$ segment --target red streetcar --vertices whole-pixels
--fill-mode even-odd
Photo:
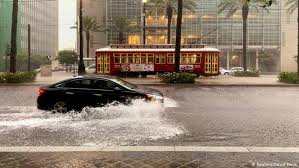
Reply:
[[[135,76],[140,75],[145,76],[150,74],[154,74],[166,72],[175,72],[175,66],[174,64],[175,60],[175,52],[174,45],[112,45],[109,47],[100,49],[96,51],[96,74],[107,74],[125,76]],[[187,72],[191,72],[203,76],[215,76],[220,74],[219,68],[220,54],[220,50],[213,48],[207,48],[203,45],[182,45],[181,48],[180,63],[180,67],[181,71]]]

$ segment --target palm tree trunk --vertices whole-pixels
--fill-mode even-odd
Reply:
[[[243,5],[242,10],[243,26],[243,65],[244,71],[247,71],[247,21],[249,10],[249,6],[247,5]]]
[[[83,45],[83,29],[82,25],[83,27],[82,16],[82,0],[80,0],[79,13],[79,30],[80,46],[80,56],[78,68],[78,74],[81,75],[86,73],[85,68],[84,62],[83,59],[84,55],[83,57],[84,53],[83,50],[84,43]]]
[[[12,73],[16,73],[16,64],[17,46],[17,39],[16,41],[17,36],[17,32],[18,18],[18,0],[13,0],[13,4],[12,19],[11,36],[11,47],[10,64],[10,72]]]
[[[89,57],[90,43],[90,34],[87,30],[86,35],[86,53],[88,55],[86,55],[88,59]],[[89,66],[89,62],[87,60],[87,66]]]
[[[178,11],[177,18],[176,35],[176,39],[175,56],[175,68],[176,72],[179,72],[180,70],[180,56],[181,40],[181,33],[182,17],[182,12],[183,4],[183,0],[178,0]]]
[[[172,25],[171,27],[172,23],[173,9],[171,5],[168,5],[167,8],[167,12],[166,10],[168,20],[167,27],[167,44],[171,44],[171,29]]]
[[[123,32],[119,32],[119,43],[122,44],[123,44],[124,39],[123,34]]]

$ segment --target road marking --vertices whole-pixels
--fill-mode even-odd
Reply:
[[[294,153],[299,153],[299,147],[254,147],[222,146],[13,146],[9,147],[0,147],[0,152],[101,152],[99,151],[108,152],[165,152],[213,152],[230,153],[234,152],[239,153]]]

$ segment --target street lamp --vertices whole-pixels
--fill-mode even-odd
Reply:
[[[78,75],[81,75],[86,73],[85,71],[85,67],[83,59],[83,32],[82,33],[83,29],[82,16],[82,0],[80,0],[79,9],[79,31],[80,47],[80,56],[78,68]]]
[[[146,0],[142,0],[143,4],[143,43],[145,46],[146,42],[146,16],[145,3],[148,1]]]

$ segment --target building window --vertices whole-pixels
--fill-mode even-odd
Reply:
[[[129,35],[128,38],[128,43],[131,44],[140,44],[140,43],[141,39],[140,41],[140,36],[136,35]]]

